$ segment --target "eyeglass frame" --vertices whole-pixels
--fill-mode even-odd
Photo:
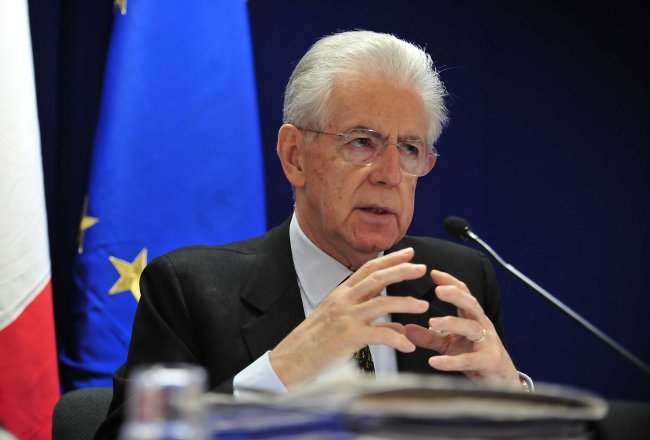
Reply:
[[[355,162],[350,160],[342,154],[342,157],[349,163],[366,166],[372,165],[384,152],[388,145],[394,145],[398,150],[403,151],[405,147],[412,146],[407,142],[418,142],[426,146],[426,142],[415,139],[405,139],[396,143],[387,141],[387,137],[382,134],[382,133],[372,129],[358,127],[350,129],[346,132],[337,133],[325,132],[324,131],[295,127],[302,131],[313,133],[318,135],[322,134],[340,137],[344,139],[348,137],[350,132],[359,131],[377,135],[377,139],[381,139],[383,146],[382,151],[378,151],[370,162]],[[427,171],[423,174],[414,174],[404,170],[401,160],[400,163],[400,169],[404,174],[415,177],[422,177],[427,175],[434,167],[440,155],[434,145],[430,145],[430,151],[426,152],[427,157],[433,157],[433,163],[429,166]],[[340,147],[346,145],[350,141],[345,141]]]

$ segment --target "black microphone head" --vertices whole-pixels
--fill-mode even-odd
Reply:
[[[465,219],[455,216],[450,216],[445,219],[444,224],[444,228],[445,232],[454,238],[461,240],[466,241],[470,239],[468,233],[471,229],[470,225]]]

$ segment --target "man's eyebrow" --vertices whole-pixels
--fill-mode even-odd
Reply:
[[[375,128],[363,125],[356,125],[347,129],[345,132],[347,132],[351,130],[355,130],[359,129],[364,130],[370,130],[374,132],[378,133],[384,138],[388,137],[384,133],[380,131]],[[423,137],[416,135],[407,135],[398,137],[398,141],[415,141],[424,143],[425,142]]]
[[[425,143],[424,138],[420,136],[416,135],[407,134],[407,135],[398,137],[398,141],[401,142],[408,141]]]
[[[385,137],[384,133],[374,128],[368,126],[362,125],[356,125],[347,128],[339,132],[342,133],[346,133],[353,130],[369,130],[373,132],[378,133],[382,138],[386,138]]]
[[[357,125],[347,129],[349,130],[362,129],[367,130],[371,130],[378,133],[382,133],[381,132],[371,127],[363,125]],[[383,133],[382,134],[383,136]]]
[[[415,135],[411,136],[408,135],[403,137],[398,138],[398,140],[403,141],[415,141],[423,143],[425,142],[423,137]]]

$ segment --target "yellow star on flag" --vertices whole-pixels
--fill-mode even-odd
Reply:
[[[79,232],[78,247],[78,252],[79,254],[83,253],[84,240],[85,236],[85,231],[99,222],[99,218],[86,215],[84,215],[81,220]]]
[[[144,247],[131,263],[113,256],[109,256],[110,261],[118,272],[120,277],[110,289],[109,294],[114,294],[124,292],[130,290],[136,300],[139,301],[140,297],[140,290],[139,285],[140,277],[147,263],[147,249]]]
[[[82,219],[80,226],[81,231],[84,231],[99,222],[99,218],[85,215]]]
[[[82,216],[79,228],[78,235],[78,253],[82,255],[84,247],[85,231],[99,222],[99,218],[87,215],[88,205],[88,198],[87,195],[84,199],[82,210]]]

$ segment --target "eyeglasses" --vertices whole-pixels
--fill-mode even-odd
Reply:
[[[427,145],[422,141],[414,139],[408,139],[393,143],[387,141],[380,132],[370,129],[355,128],[343,133],[331,133],[299,128],[303,131],[334,136],[341,139],[340,150],[341,156],[348,162],[361,165],[372,165],[383,153],[388,145],[395,145],[399,153],[400,168],[405,174],[418,177],[428,174],[434,166],[439,156],[434,146]]]

